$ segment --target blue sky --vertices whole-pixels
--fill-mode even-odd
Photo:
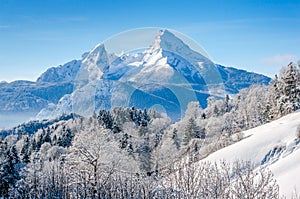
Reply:
[[[300,1],[287,0],[249,1],[245,0],[235,1],[231,0],[215,1],[186,0],[182,1],[170,0],[121,0],[42,0],[0,0],[0,81],[10,81],[18,79],[34,80],[49,67],[59,65],[71,60],[80,58],[83,53],[89,50],[109,37],[120,32],[135,28],[148,27],[162,27],[176,30],[196,40],[208,53],[214,62],[226,65],[244,69],[272,76],[279,71],[280,67],[291,61],[300,60]]]

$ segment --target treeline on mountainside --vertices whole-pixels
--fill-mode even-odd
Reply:
[[[279,198],[278,186],[272,174],[264,168],[254,171],[253,165],[249,162],[238,162],[231,164],[225,162],[217,164],[199,161],[211,153],[219,149],[243,139],[242,131],[261,125],[300,109],[300,75],[299,68],[291,62],[287,67],[282,68],[279,75],[275,77],[269,86],[255,85],[243,90],[235,96],[227,96],[223,99],[208,98],[208,108],[201,109],[198,102],[191,102],[188,106],[184,116],[181,120],[174,123],[164,113],[160,113],[153,110],[141,110],[134,107],[116,107],[110,110],[102,110],[87,119],[77,115],[64,115],[59,119],[23,124],[12,130],[5,130],[0,133],[0,197],[7,198]]]

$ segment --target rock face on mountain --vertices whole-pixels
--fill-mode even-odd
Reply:
[[[10,112],[39,111],[38,118],[51,118],[59,114],[73,112],[86,116],[100,109],[108,109],[114,106],[135,106],[139,108],[154,108],[165,112],[175,120],[181,117],[189,101],[199,101],[202,107],[206,106],[206,100],[209,96],[222,97],[226,94],[234,94],[252,84],[267,84],[271,79],[265,76],[233,68],[216,65],[206,57],[192,49],[173,33],[167,30],[162,30],[158,34],[149,48],[143,52],[117,55],[106,50],[103,44],[98,45],[89,52],[85,53],[80,60],[74,60],[61,66],[50,68],[39,77],[36,82],[20,81],[10,83],[0,82],[0,112]]]

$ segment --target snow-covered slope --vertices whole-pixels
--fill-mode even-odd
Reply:
[[[296,188],[299,193],[300,187],[300,141],[297,137],[297,130],[300,125],[300,112],[295,112],[270,123],[248,130],[244,132],[244,139],[234,144],[215,152],[203,160],[208,161],[212,161],[225,160],[229,162],[233,162],[237,160],[250,160],[257,166],[266,166],[270,168],[278,182],[280,187],[280,193],[289,197]]]

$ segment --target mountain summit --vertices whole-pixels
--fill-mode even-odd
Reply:
[[[177,37],[171,32],[167,30],[160,30],[158,34],[155,38],[153,43],[150,48],[150,52],[151,50],[152,52],[160,49],[167,51],[169,51],[174,52],[178,54],[182,54],[185,52],[190,51],[190,47]]]

